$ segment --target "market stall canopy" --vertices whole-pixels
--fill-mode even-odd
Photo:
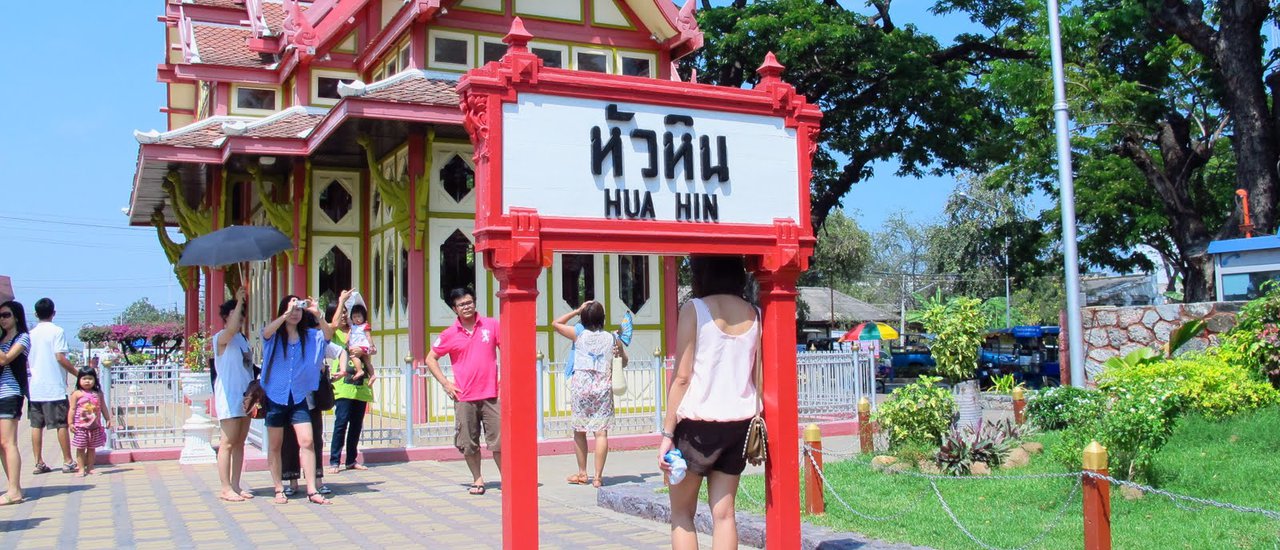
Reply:
[[[884,323],[874,322],[870,322],[860,324],[851,329],[840,338],[840,342],[847,342],[863,340],[890,340],[899,338],[899,333],[892,327]]]

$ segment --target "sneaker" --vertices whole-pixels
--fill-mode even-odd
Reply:
[[[321,485],[318,490],[318,493],[323,495],[327,495],[332,494],[333,491],[326,485]]]
[[[38,475],[50,472],[53,470],[44,463],[37,463],[33,471],[33,475]]]
[[[74,462],[70,462],[63,465],[62,469],[63,473],[75,473],[78,468],[77,464]]]

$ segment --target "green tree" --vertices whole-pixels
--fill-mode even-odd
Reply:
[[[827,286],[848,294],[852,290],[854,282],[862,277],[872,255],[870,234],[858,226],[857,222],[837,209],[828,217],[827,221],[818,232],[816,249],[808,270],[801,277],[798,284],[805,286]]]
[[[151,325],[168,322],[176,322],[180,323],[184,321],[184,315],[176,309],[168,310],[161,310],[149,302],[148,298],[144,297],[137,300],[124,309],[115,319],[115,324],[140,325]]]
[[[814,158],[812,205],[814,228],[820,228],[853,185],[872,176],[874,163],[896,158],[901,175],[939,174],[982,165],[984,159],[1001,158],[1008,150],[997,138],[1005,124],[1001,109],[973,76],[985,73],[994,59],[1028,59],[1032,52],[1008,45],[1023,33],[1019,27],[1007,25],[1011,12],[1019,15],[1024,8],[1017,1],[1001,0],[974,6],[956,0],[936,2],[936,11],[966,14],[984,34],[961,34],[949,47],[910,24],[898,25],[892,17],[889,0],[869,0],[874,15],[868,16],[846,8],[833,0],[735,0],[727,6],[713,8],[709,0],[703,0],[698,19],[706,41],[703,49],[681,61],[686,76],[696,69],[701,81],[737,88],[756,81],[754,70],[771,50],[787,68],[782,77],[824,111],[821,145]]]

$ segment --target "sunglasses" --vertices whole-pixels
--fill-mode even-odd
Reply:
[[[4,312],[0,312],[0,319],[7,319],[13,317],[13,313],[11,312],[6,311]]]

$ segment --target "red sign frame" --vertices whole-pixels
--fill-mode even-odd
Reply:
[[[761,78],[752,90],[549,68],[526,47],[532,36],[517,17],[504,41],[510,48],[501,60],[467,72],[458,84],[465,126],[474,148],[477,201],[475,223],[476,247],[499,282],[502,351],[500,397],[502,420],[503,522],[505,548],[535,548],[538,544],[537,472],[536,397],[528,388],[536,387],[536,318],[537,279],[555,251],[680,255],[695,254],[729,254],[746,256],[759,284],[763,315],[764,401],[770,451],[766,471],[767,545],[771,548],[799,548],[799,462],[795,340],[795,281],[807,265],[815,244],[810,218],[811,158],[816,149],[822,113],[780,78],[783,68],[770,52],[757,72]],[[540,94],[782,118],[786,127],[795,129],[798,173],[796,184],[800,220],[776,219],[767,225],[540,216],[535,210],[513,206],[503,213],[503,105],[517,102],[522,93]]]

